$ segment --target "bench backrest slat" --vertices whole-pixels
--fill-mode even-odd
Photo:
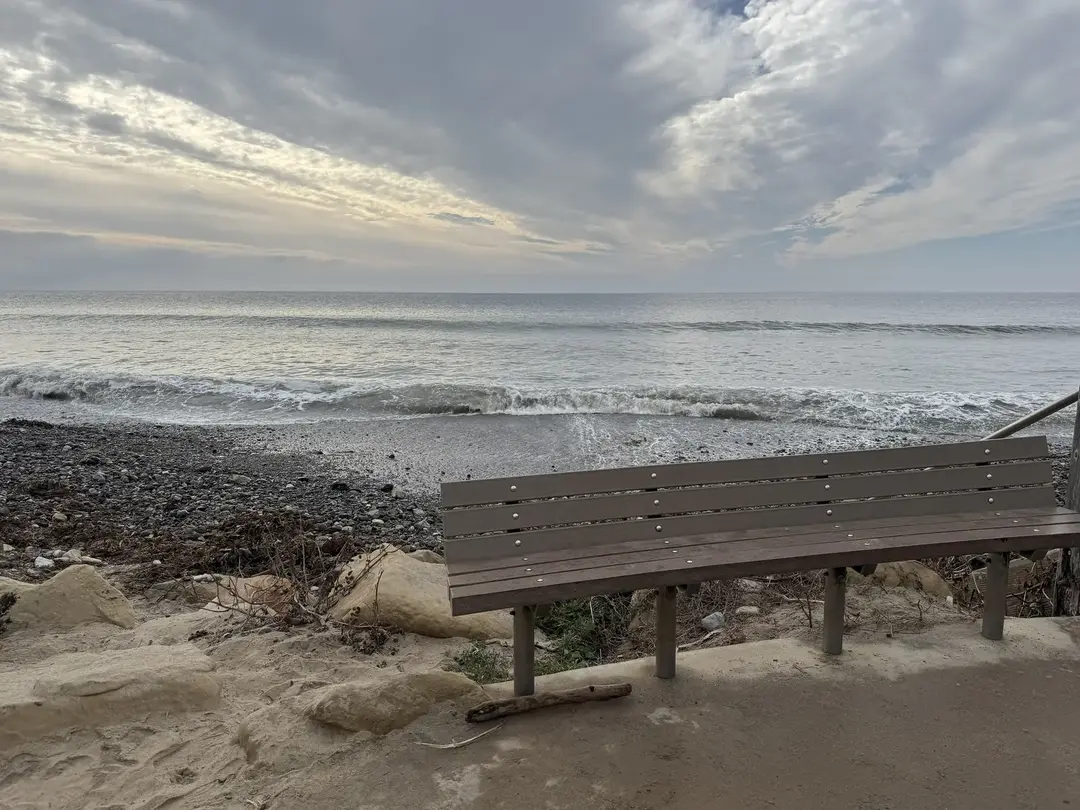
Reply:
[[[448,539],[444,545],[450,570],[484,560],[521,558],[535,552],[568,549],[584,544],[603,545],[621,542],[763,528],[810,526],[836,521],[835,525],[853,521],[885,519],[912,516],[974,513],[998,509],[1002,511],[1053,507],[1056,503],[1053,487],[1044,487],[1006,490],[994,493],[995,504],[988,506],[988,495],[984,492],[844,502],[839,504],[751,510],[669,517],[659,520],[631,520],[511,533],[490,534],[459,539]],[[656,525],[662,526],[662,532],[656,532]]]
[[[1048,462],[1024,462],[989,467],[943,468],[929,470],[776,482],[700,487],[631,494],[600,496],[471,508],[449,511],[444,514],[444,533],[446,537],[596,521],[773,506],[779,506],[922,494],[1045,484],[1053,473]]]
[[[810,455],[716,461],[586,471],[442,483],[442,504],[446,508],[651,489],[710,485],[813,477],[823,475],[845,475],[939,467],[952,467],[989,462],[1030,460],[1048,457],[1046,437],[1024,437],[1011,439]]]

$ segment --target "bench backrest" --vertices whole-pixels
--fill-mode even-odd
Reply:
[[[740,530],[961,513],[1047,507],[1056,504],[1046,437],[1022,438],[824,454],[677,464],[442,483],[443,524],[448,563],[452,567],[577,547]]]

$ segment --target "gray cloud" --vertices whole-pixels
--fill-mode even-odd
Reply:
[[[243,256],[249,268],[278,255],[315,263],[330,279],[385,271],[417,281],[423,267],[464,268],[486,282],[500,273],[573,279],[575,265],[643,279],[658,261],[700,284],[707,273],[855,261],[871,272],[880,253],[918,250],[937,243],[1076,228],[1080,185],[1080,73],[1080,8],[1071,0],[960,0],[945,4],[932,0],[555,0],[535,5],[491,1],[298,4],[289,0],[223,3],[207,0],[8,0],[0,43],[0,172],[13,181],[0,188],[0,227],[78,240],[82,251],[188,251],[196,262]],[[0,285],[25,284],[26,262],[0,256]],[[180,272],[170,259],[144,272]]]

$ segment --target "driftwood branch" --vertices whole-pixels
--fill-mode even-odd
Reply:
[[[632,686],[629,682],[619,684],[593,685],[575,689],[516,697],[482,703],[468,710],[466,714],[466,720],[471,723],[480,723],[503,717],[548,707],[597,701],[604,701],[626,696],[632,692]]]

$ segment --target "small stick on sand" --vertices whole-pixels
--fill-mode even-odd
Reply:
[[[462,741],[456,741],[446,744],[426,743],[428,742],[418,741],[419,745],[426,747],[445,750],[461,748],[491,733],[500,729],[502,724],[484,731],[472,737]]]
[[[626,696],[632,692],[632,686],[629,682],[619,684],[595,685],[569,690],[524,696],[486,702],[472,708],[466,714],[466,720],[471,723],[478,723],[548,707],[597,701],[604,701]]]

